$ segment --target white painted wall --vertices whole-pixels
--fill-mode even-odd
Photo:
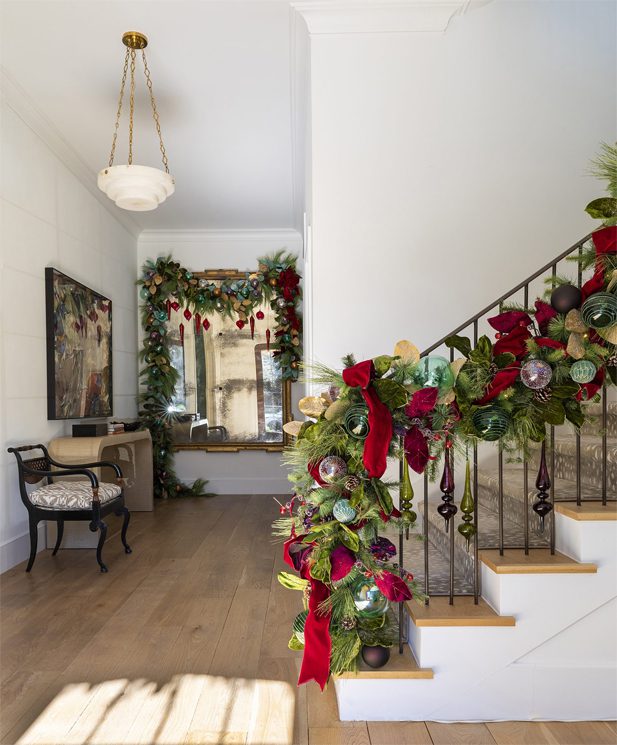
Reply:
[[[585,174],[600,141],[615,139],[617,127],[616,5],[592,0],[551,1],[495,0],[452,20],[446,33],[312,33],[310,41],[312,184],[310,195],[312,235],[310,255],[312,322],[309,344],[316,359],[339,366],[341,355],[352,350],[361,359],[390,351],[399,338],[409,338],[423,349],[582,237],[597,224],[582,212],[588,200],[601,195],[603,187]]]
[[[268,231],[143,231],[138,242],[138,265],[140,270],[146,260],[171,255],[184,266],[195,271],[220,268],[246,270],[255,270],[259,257],[284,249],[298,255],[298,271],[303,276],[302,237],[294,230],[272,230]],[[209,481],[209,489],[218,494],[285,494],[290,491],[286,470],[281,467],[281,454],[252,451],[234,453],[220,453],[200,451],[179,451],[175,457],[177,476],[186,483],[201,477]],[[297,384],[292,387],[292,397],[297,400],[303,387]]]
[[[0,261],[2,286],[0,307],[0,572],[27,558],[29,551],[27,514],[19,496],[15,458],[6,452],[8,446],[48,441],[55,437],[70,434],[72,421],[47,421],[46,380],[46,339],[44,267],[53,266],[107,296],[113,300],[113,369],[114,417],[136,416],[135,398],[137,389],[135,267],[136,239],[114,219],[22,118],[21,106],[7,99],[3,90],[1,114],[1,166],[0,191],[2,216]],[[39,535],[39,547],[45,546],[43,525]]]

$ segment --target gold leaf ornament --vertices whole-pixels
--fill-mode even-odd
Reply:
[[[283,427],[284,432],[293,437],[297,437],[304,423],[296,420],[294,420],[284,424]]]
[[[407,340],[402,340],[397,342],[394,349],[393,356],[401,358],[400,360],[396,360],[394,364],[400,363],[409,364],[416,364],[420,359],[420,353],[417,347]]]
[[[583,334],[588,332],[588,328],[582,318],[581,312],[577,309],[571,309],[567,314],[565,320],[565,326],[566,330],[574,333]]]
[[[604,339],[614,345],[617,345],[617,323],[615,325],[601,329],[595,329],[596,333]]]
[[[314,418],[318,418],[326,411],[327,405],[325,401],[321,397],[313,396],[307,396],[299,400],[298,407],[302,414],[308,417]]]
[[[582,333],[572,331],[569,337],[566,351],[573,359],[580,360],[585,356],[585,351],[584,338]]]

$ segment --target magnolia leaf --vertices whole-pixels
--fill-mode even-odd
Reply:
[[[303,591],[308,585],[308,581],[288,572],[282,571],[278,573],[277,578],[280,584],[287,589]]]
[[[364,484],[362,481],[359,486],[354,489],[349,500],[351,506],[355,508],[359,505],[364,498]]]
[[[310,569],[310,575],[315,579],[324,582],[329,582],[330,580],[331,564],[329,554],[323,552],[312,565]]]
[[[563,404],[558,400],[552,397],[542,408],[542,412],[545,420],[548,424],[555,425],[560,425],[564,423],[565,419],[565,410]]]
[[[581,427],[584,423],[585,417],[579,402],[573,399],[569,399],[564,402],[565,415],[568,420],[577,427]]]
[[[617,199],[609,197],[603,197],[592,200],[586,207],[585,210],[593,219],[605,219],[614,217],[617,213]]]
[[[294,633],[288,643],[288,649],[295,651],[304,651],[304,644],[300,641]]]
[[[408,395],[406,388],[393,380],[387,379],[377,379],[373,381],[373,385],[381,401],[388,406],[391,410],[402,407],[407,403]]]
[[[388,355],[382,355],[377,357],[373,361],[374,365],[376,374],[378,377],[382,377],[385,373],[389,371],[392,365],[393,357]]]
[[[473,361],[481,363],[483,362],[490,363],[492,350],[492,345],[488,337],[484,335],[478,341],[476,348],[470,351],[467,356]]]
[[[387,486],[377,478],[372,478],[371,482],[376,493],[380,505],[385,514],[388,516],[393,512],[393,501]]]
[[[359,538],[356,532],[347,527],[346,525],[341,523],[340,526],[342,530],[339,537],[342,544],[351,550],[355,552],[359,551]]]
[[[453,348],[458,350],[465,357],[469,357],[471,350],[471,343],[469,338],[456,335],[452,335],[445,340],[445,345],[449,348]]]
[[[407,340],[401,340],[395,345],[394,352],[394,357],[398,357],[403,364],[414,364],[418,362],[420,358],[420,353],[417,347]]]
[[[567,399],[575,396],[579,389],[578,383],[571,382],[573,383],[565,383],[557,385],[551,386],[551,390],[554,397],[561,399]]]
[[[499,369],[503,369],[515,361],[516,357],[512,353],[507,352],[497,355],[494,359],[495,363]]]

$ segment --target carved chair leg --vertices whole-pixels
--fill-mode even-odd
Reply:
[[[107,526],[105,522],[99,519],[98,521],[92,521],[89,526],[89,528],[93,533],[98,529],[100,533],[96,551],[96,557],[102,573],[108,572],[108,567],[102,562],[102,549],[106,538]]]
[[[55,546],[52,553],[52,557],[56,555],[60,547],[62,541],[64,528],[64,519],[57,519],[57,537]]]
[[[30,554],[28,563],[25,571],[30,572],[35,560],[37,551],[38,537],[38,521],[30,519],[29,525],[30,541]]]
[[[123,515],[123,523],[121,531],[121,538],[126,554],[131,554],[132,550],[126,540],[126,536],[128,527],[130,520],[130,511],[125,507],[123,507],[113,513],[118,516]]]

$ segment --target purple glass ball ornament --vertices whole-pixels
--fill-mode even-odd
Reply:
[[[319,475],[322,480],[327,483],[331,483],[343,477],[347,474],[347,465],[344,459],[338,456],[327,456],[320,462],[319,469]]]
[[[372,668],[381,668],[387,663],[390,657],[390,649],[386,647],[363,645],[361,652],[362,658],[367,665]]]
[[[520,375],[521,379],[525,386],[533,390],[539,390],[545,388],[551,381],[553,372],[551,366],[547,363],[538,359],[530,359],[522,366]]]

